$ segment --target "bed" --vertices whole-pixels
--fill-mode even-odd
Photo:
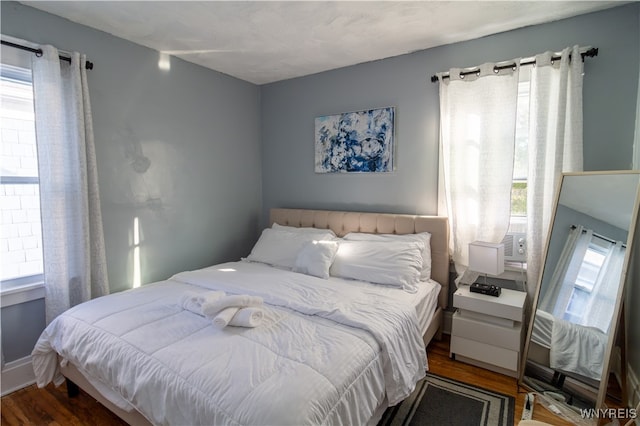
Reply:
[[[555,317],[544,310],[538,309],[534,321],[529,352],[529,359],[542,366],[550,368],[560,374],[566,374],[579,378],[589,384],[596,384],[600,381],[602,373],[602,362],[607,343],[607,335],[597,328],[578,325]]]
[[[171,279],[97,299],[72,308],[49,325],[37,343],[32,356],[38,387],[65,380],[75,383],[130,424],[375,424],[388,406],[396,404],[409,395],[428,367],[425,346],[441,333],[443,313],[448,301],[449,258],[449,231],[447,218],[423,216],[296,209],[271,209],[269,225],[247,259],[174,275]],[[307,269],[299,269],[300,252],[293,271],[279,264],[267,264],[257,257],[268,236],[294,235],[294,227],[306,235],[312,228],[331,231],[339,240],[337,252],[328,266],[316,273],[316,263],[302,263]],[[259,297],[264,301],[262,322],[256,327],[212,327],[211,320],[186,309],[178,302],[185,293],[208,295],[215,291]],[[429,278],[425,280],[426,262],[418,273],[418,283],[405,281],[399,286],[358,279],[372,273],[370,268],[359,269],[348,259],[360,250],[369,257],[372,247],[393,248],[394,253],[430,253]],[[370,234],[407,236],[410,242],[372,242]],[[373,280],[395,278],[395,264],[378,270]],[[429,235],[430,245],[414,243],[411,237]],[[261,253],[269,258],[280,254],[268,245]],[[373,254],[368,260],[376,266],[385,264]]]

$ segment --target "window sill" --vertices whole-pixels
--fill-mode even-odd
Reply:
[[[1,307],[4,308],[10,306],[44,298],[45,294],[44,282],[39,282],[35,283],[27,284],[0,289],[0,293]]]

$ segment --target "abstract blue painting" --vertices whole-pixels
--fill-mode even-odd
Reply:
[[[395,108],[391,107],[382,108],[317,117],[315,121],[315,173],[378,172],[392,172],[394,165],[394,130]]]

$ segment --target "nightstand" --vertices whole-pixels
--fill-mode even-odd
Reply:
[[[514,377],[518,377],[522,342],[524,306],[527,293],[503,288],[499,297],[469,292],[469,286],[462,286],[453,294],[453,306],[458,309],[453,316],[450,350],[450,356],[457,360],[471,364]]]

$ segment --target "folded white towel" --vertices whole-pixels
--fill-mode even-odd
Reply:
[[[222,310],[217,314],[213,320],[213,324],[215,328],[221,329],[225,327],[230,324],[230,322],[234,316],[241,309],[237,307],[229,307]]]
[[[222,310],[229,307],[237,307],[241,308],[245,307],[258,306],[262,305],[263,300],[260,296],[240,295],[233,295],[229,296],[223,297],[214,301],[208,301],[202,304],[202,311],[204,315],[212,319]]]
[[[225,292],[223,291],[208,291],[208,292],[197,294],[196,300],[201,306],[207,303],[213,302],[222,298],[226,296]]]
[[[199,315],[204,316],[202,309],[203,304],[215,302],[215,301],[224,297],[225,293],[222,291],[215,291],[202,293],[198,293],[189,291],[182,294],[179,301],[179,304],[183,309],[188,310]]]
[[[196,301],[197,295],[191,292],[188,292],[181,295],[179,302],[179,304],[183,309],[188,310],[197,314],[202,315],[201,304]]]
[[[249,327],[251,328],[259,326],[263,318],[263,311],[261,307],[253,307],[241,308],[235,314],[229,323],[230,326]]]

